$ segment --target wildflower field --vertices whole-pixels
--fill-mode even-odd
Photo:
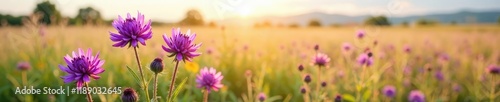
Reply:
[[[134,46],[115,47],[111,33],[121,33],[119,29],[109,26],[87,26],[79,27],[67,26],[29,27],[0,27],[0,69],[0,99],[7,102],[68,101],[86,101],[86,94],[15,94],[16,88],[26,86],[41,89],[45,87],[56,88],[69,86],[71,88],[78,87],[72,77],[67,84],[63,77],[77,72],[65,71],[64,67],[73,67],[78,61],[74,54],[80,48],[86,52],[90,48],[93,56],[99,53],[98,59],[102,60],[102,68],[106,71],[97,74],[100,78],[90,75],[89,87],[121,87],[120,91],[131,88],[137,92],[139,101],[144,102],[154,98],[152,94],[157,93],[157,101],[163,102],[168,100],[172,76],[176,64],[178,64],[174,92],[170,101],[187,102],[202,102],[206,94],[209,102],[254,102],[258,101],[275,102],[401,102],[409,101],[416,102],[484,102],[500,102],[500,88],[500,27],[496,25],[466,25],[448,26],[444,25],[429,27],[360,27],[314,28],[262,28],[240,27],[152,26],[152,36],[146,40],[144,45],[136,41],[137,55],[134,51]],[[193,53],[176,52],[177,47],[172,47],[164,37],[175,39],[172,35],[177,28],[184,34],[189,32],[197,36],[187,46],[191,46],[188,51]],[[118,94],[93,94],[89,96],[96,102],[121,102],[125,93]],[[151,63],[155,60],[158,66],[165,66],[157,75],[157,89],[154,88],[154,73]],[[141,63],[142,73],[137,66],[136,54]],[[148,95],[140,87],[147,84]],[[66,54],[75,60],[64,61]],[[218,80],[220,85],[207,84]],[[190,45],[201,44],[197,50]],[[173,45],[178,44],[177,40],[173,40]],[[210,68],[217,70],[212,74]],[[205,79],[215,77],[212,80]],[[220,76],[215,75],[220,72]]]

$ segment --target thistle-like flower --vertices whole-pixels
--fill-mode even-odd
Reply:
[[[357,36],[356,34],[357,38],[361,39],[364,38],[364,37],[366,34],[364,30],[358,30],[357,32]]]
[[[303,65],[301,63],[298,67],[299,72],[300,71],[303,71],[304,69]]]
[[[342,102],[342,96],[340,95],[336,95],[335,100],[334,102]]]
[[[384,95],[391,98],[395,96],[396,94],[396,88],[395,87],[391,85],[388,85],[384,87],[382,91]]]
[[[201,46],[201,42],[200,44],[193,44],[196,35],[194,32],[192,35],[189,29],[186,34],[182,34],[180,30],[180,28],[174,29],[173,27],[171,37],[167,37],[164,33],[163,38],[165,42],[166,42],[167,46],[162,46],[163,50],[172,54],[168,56],[171,57],[175,56],[175,61],[184,61],[186,60],[191,61],[191,59],[197,56],[201,55],[201,53],[197,53],[196,50]]]
[[[212,89],[216,91],[217,91],[224,86],[223,85],[221,82],[221,81],[223,78],[222,74],[220,72],[216,72],[216,70],[215,69],[211,67],[210,69],[206,67],[204,68],[203,68],[197,76],[196,80],[198,89],[199,88],[201,88],[205,89],[209,91]]]
[[[139,97],[138,96],[136,92],[133,88],[126,88],[123,92],[121,98],[123,102],[138,102]]]
[[[424,94],[420,91],[416,90],[412,90],[414,91],[411,91],[408,97],[408,101],[411,102],[425,102],[425,98]]]
[[[160,73],[162,72],[164,68],[163,69],[164,66],[162,62],[162,59],[160,58],[155,58],[151,64],[150,65],[150,70],[154,72],[155,74]]]
[[[146,45],[145,41],[152,38],[152,33],[151,20],[148,21],[150,22],[145,23],[144,20],[144,15],[142,15],[139,11],[137,17],[137,18],[131,16],[130,13],[127,13],[127,17],[125,19],[120,16],[112,22],[113,27],[117,30],[118,30],[118,33],[110,32],[110,39],[114,42],[113,47],[123,47],[127,45],[128,43],[129,47],[138,47],[138,43],[141,43],[142,45]]]
[[[358,64],[365,66],[365,65],[367,66],[371,66],[373,63],[373,59],[370,55],[372,54],[368,53],[364,53],[360,55],[359,55],[357,59]]]
[[[301,93],[304,94],[308,91],[307,90],[305,87],[301,87],[300,90]]]
[[[25,61],[21,62],[18,62],[17,67],[18,70],[25,71],[31,69],[31,66],[29,62],[23,62]]]
[[[90,82],[90,78],[97,79],[101,77],[97,75],[102,73],[105,71],[102,67],[103,63],[104,65],[104,60],[100,60],[99,57],[99,53],[97,53],[95,57],[92,54],[92,50],[89,48],[85,53],[82,49],[78,49],[78,51],[76,54],[73,50],[72,54],[72,58],[68,55],[65,56],[64,59],[67,64],[67,66],[59,65],[59,68],[63,71],[67,73],[68,73],[68,75],[61,77],[64,81],[65,83],[69,83],[75,81],[76,81],[76,85],[79,90],[84,84],[85,83]]]
[[[265,101],[267,97],[266,94],[261,92],[260,94],[259,92],[258,98],[260,102],[264,102]]]
[[[345,52],[347,52],[351,50],[352,49],[352,45],[350,43],[346,42],[345,41],[342,45],[342,50]]]
[[[491,65],[489,67],[488,65],[487,72],[488,72],[492,74],[499,74],[500,72],[500,67],[499,66]]]
[[[328,62],[329,64],[330,58],[325,54],[321,53],[317,53],[315,57],[314,55],[313,61],[314,65],[321,66],[319,67],[323,66],[327,66]]]
[[[305,75],[304,78],[304,82],[308,83],[312,82],[310,81],[312,80],[310,75]]]

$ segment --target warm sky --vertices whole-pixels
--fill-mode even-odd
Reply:
[[[383,14],[395,16],[402,16],[441,12],[456,12],[464,9],[477,11],[492,10],[500,10],[500,0],[139,0],[51,0],[61,12],[65,16],[75,17],[79,8],[91,6],[101,12],[105,19],[112,19],[117,17],[117,15],[125,15],[128,11],[135,15],[137,11],[142,12],[148,18],[165,22],[175,22],[181,20],[184,16],[187,10],[195,8],[201,12],[205,19],[212,20],[220,20],[225,18],[240,17],[283,16],[293,15],[316,11],[328,13],[332,13],[350,15],[376,15]],[[23,15],[27,15],[31,13],[35,7],[36,3],[43,1],[41,0],[0,0],[0,13],[4,14]]]

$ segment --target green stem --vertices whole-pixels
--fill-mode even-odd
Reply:
[[[150,102],[148,90],[148,86],[146,85],[146,81],[144,77],[143,70],[142,72],[142,67],[140,62],[138,52],[136,47],[134,47],[134,50],[136,61],[138,65],[139,71],[141,75],[143,85],[143,89],[145,92],[146,96],[146,100],[149,102]]]
[[[253,102],[252,86],[250,85],[252,84],[250,80],[252,79],[249,77],[247,77],[247,83],[248,97],[250,102]]]
[[[204,101],[202,102],[208,102],[208,100],[209,90],[207,88],[204,93]]]
[[[159,102],[156,100],[158,99],[157,96],[157,87],[158,89],[157,85],[158,81],[157,83],[157,78],[158,74],[156,73],[154,77],[154,90],[152,91],[154,91],[153,95],[155,95],[153,97],[155,101],[155,102]]]
[[[89,102],[93,102],[92,98],[89,91],[86,91],[87,97],[87,101]],[[89,83],[85,83],[85,87],[87,87],[84,89],[88,90],[89,89],[88,84]]]
[[[178,68],[179,62],[181,61],[176,61],[176,63],[173,74],[171,81],[171,82],[168,95],[168,99],[171,99],[171,97],[174,86],[175,81]]]

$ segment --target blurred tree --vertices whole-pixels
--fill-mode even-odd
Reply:
[[[60,12],[56,9],[55,5],[49,2],[49,1],[45,1],[37,4],[35,9],[34,9],[33,13],[39,13],[37,12],[43,13],[43,15],[40,21],[41,22],[49,25],[50,24],[57,24],[57,23],[61,17],[61,16]]]
[[[497,21],[500,26],[500,17],[498,17]]]
[[[329,27],[336,27],[334,28],[340,27],[343,25],[338,23],[333,23],[329,25],[331,26]]]
[[[322,26],[319,20],[317,19],[311,19],[308,24],[309,27],[318,27]]]
[[[409,22],[407,21],[403,21],[401,24],[401,26],[406,27],[408,27],[409,26]]]
[[[88,8],[83,8],[79,9],[78,15],[76,16],[74,20],[75,20],[74,24],[77,24],[76,22],[78,22],[78,24],[82,24],[93,25],[99,25],[103,23],[104,21],[101,16],[101,13],[97,10],[91,7],[86,7]]]
[[[195,26],[203,25],[204,23],[203,18],[201,14],[198,10],[192,9],[190,10],[186,13],[186,16],[182,21],[178,22],[182,25],[197,25]]]
[[[263,28],[264,27],[272,27],[273,26],[271,22],[268,20],[264,21],[262,23]]]
[[[213,21],[212,21],[207,25],[210,27],[216,27],[218,25]]]
[[[440,22],[433,20],[422,18],[418,20],[417,19],[416,24],[419,26],[431,26],[436,25]]]
[[[382,16],[376,16],[372,17],[369,17],[369,18],[365,20],[365,24],[367,25],[378,26],[390,26],[391,24],[387,18],[388,17]]]
[[[27,16],[20,16],[16,17],[11,15],[6,15],[0,14],[0,21],[2,21],[2,25],[11,25],[18,26],[22,25],[22,19]]]
[[[451,20],[450,25],[456,25],[458,23],[456,21],[452,21]]]
[[[288,25],[288,27],[293,28],[298,28],[299,26],[300,25],[296,23],[292,23]]]

